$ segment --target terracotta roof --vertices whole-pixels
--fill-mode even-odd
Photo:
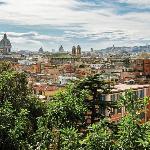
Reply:
[[[55,91],[57,88],[57,86],[53,85],[39,84],[37,84],[33,86],[33,89],[39,91]]]

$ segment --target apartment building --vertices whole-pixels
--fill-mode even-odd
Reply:
[[[120,108],[111,107],[113,103],[116,104],[117,100],[119,100],[121,95],[122,96],[123,96],[127,90],[132,89],[134,93],[135,97],[136,95],[135,99],[137,98],[141,98],[141,99],[145,97],[149,97],[150,95],[150,85],[139,85],[131,84],[133,85],[125,84],[117,84],[119,85],[115,85],[113,89],[107,94],[101,94],[101,92],[99,89],[98,99],[95,106],[95,113],[97,113],[93,116],[95,116],[95,122],[97,122],[101,119],[100,118],[96,116],[98,116],[98,114],[100,114],[105,117],[108,117],[110,120],[111,121],[116,123],[127,113],[125,108],[124,107]],[[140,117],[143,122],[149,120],[150,120],[150,102],[147,107],[147,110],[145,107],[144,113],[143,111],[140,115]],[[85,113],[85,120],[86,124],[91,124],[91,119],[92,113],[93,112],[89,111]],[[108,105],[108,104],[110,104],[109,108]],[[104,106],[107,105],[107,107]]]
[[[150,85],[135,85],[121,84],[117,84],[119,85],[115,85],[110,94],[103,94],[99,96],[99,100],[101,101],[108,102],[115,102],[119,99],[121,95],[124,95],[127,90],[132,89],[136,98],[140,98],[149,97],[150,95]],[[104,115],[110,118],[112,122],[113,121],[116,122],[120,120],[120,118],[124,116],[126,113],[126,112],[125,108],[116,109],[114,108],[109,108],[104,110],[103,111]],[[141,118],[142,120],[146,121],[150,119],[150,112],[148,111],[146,111]],[[148,107],[149,108],[150,108],[149,104]]]
[[[134,71],[141,72],[142,74],[143,75],[150,76],[150,59],[138,59],[134,60],[134,66],[133,64]]]

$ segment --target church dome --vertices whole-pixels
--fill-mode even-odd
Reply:
[[[64,49],[62,45],[61,45],[59,49],[59,52],[64,52]]]
[[[42,47],[39,49],[39,53],[43,53],[44,51]]]
[[[8,39],[6,34],[4,34],[4,36],[2,40],[0,42],[0,48],[11,47],[11,43],[9,39]]]

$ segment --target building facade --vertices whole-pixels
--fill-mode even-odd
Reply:
[[[141,72],[142,74],[143,75],[150,76],[150,59],[136,59],[134,62],[134,71]]]
[[[110,102],[115,102],[120,99],[120,96],[123,96],[127,90],[133,89],[132,90],[135,96],[135,100],[136,98],[140,99],[141,97],[141,99],[145,97],[149,97],[150,95],[150,85],[138,85],[132,84],[134,85],[121,84],[117,84],[119,85],[115,85],[114,89],[112,90],[110,94],[104,94],[99,96],[99,100],[101,101]],[[117,122],[118,121],[126,114],[126,109],[123,107],[119,109],[113,108],[111,108],[103,110],[104,115],[108,117],[110,117],[111,121]],[[143,117],[141,117],[141,120],[146,121],[150,119],[150,116],[149,111],[145,111],[147,112],[144,112]],[[148,107],[150,107],[149,104]]]

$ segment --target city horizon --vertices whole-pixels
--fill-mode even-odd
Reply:
[[[72,51],[72,47],[74,46],[77,47],[74,45],[68,49],[67,48],[66,50],[63,45],[60,45],[59,44],[59,48],[58,46],[57,49],[50,48],[46,50],[45,50],[43,46],[42,46],[37,49],[25,49],[27,48],[20,49],[16,48],[18,49],[13,49],[13,44],[12,47],[12,51],[11,49],[12,52],[25,51],[34,52],[38,52],[41,47],[45,52],[59,52],[59,49],[60,47],[61,46],[63,46],[65,52],[71,52]],[[139,47],[143,47],[150,46],[150,44],[143,45],[145,44],[141,45],[140,44],[138,45],[121,45],[123,46],[119,45],[121,46],[111,45],[113,46],[109,45],[107,46],[102,48],[96,49],[95,49],[92,47],[88,49],[82,49],[82,48],[81,46],[82,52],[88,52],[89,51],[90,52],[92,48],[94,51],[106,50],[105,49],[111,48],[115,47],[113,48],[130,48]],[[4,37],[0,38],[3,39],[3,38]],[[8,33],[3,33],[6,34]]]

